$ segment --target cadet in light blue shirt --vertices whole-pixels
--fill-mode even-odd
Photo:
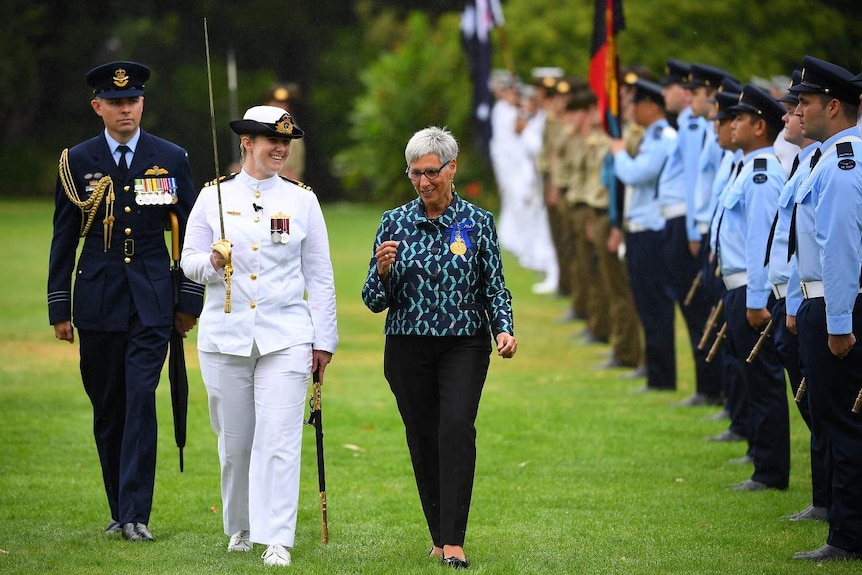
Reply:
[[[808,398],[814,432],[825,442],[831,467],[830,480],[829,533],[825,544],[818,549],[794,554],[794,559],[820,561],[862,558],[862,417],[850,411],[862,385],[862,347],[857,343],[855,334],[862,332],[862,297],[859,286],[862,260],[862,143],[857,121],[862,78],[832,63],[806,56],[799,84],[790,88],[800,101],[794,112],[800,116],[804,136],[822,143],[812,156],[811,173],[798,188],[789,239],[790,253],[795,250],[804,299],[799,307],[794,325],[798,329],[801,361],[806,370]]]
[[[726,351],[735,358],[741,371],[748,398],[748,431],[749,451],[753,459],[754,471],[750,477],[734,488],[741,491],[757,491],[765,489],[788,489],[790,465],[789,418],[784,373],[771,338],[764,338],[757,356],[747,360],[770,316],[770,311],[774,300],[764,264],[764,257],[769,231],[777,208],[779,195],[785,181],[785,174],[771,144],[783,127],[784,107],[766,92],[751,84],[745,84],[738,104],[728,110],[736,115],[732,125],[732,139],[743,152],[742,167],[735,181],[722,199],[723,212],[718,226],[717,253],[720,268],[727,290],[723,300],[727,328]]]
[[[612,140],[609,147],[614,159],[614,170],[618,178],[631,190],[627,204],[624,208],[624,227],[626,234],[626,258],[634,302],[644,330],[647,382],[643,390],[674,390],[676,386],[676,367],[674,343],[674,304],[666,270],[661,257],[663,230],[665,222],[660,213],[657,189],[658,178],[675,134],[665,118],[664,102],[661,86],[638,78],[635,83],[633,96],[635,121],[646,128],[637,156],[633,158],[626,152],[624,140]]]

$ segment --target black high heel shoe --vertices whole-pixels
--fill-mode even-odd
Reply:
[[[467,560],[454,557],[443,558],[443,565],[450,567],[454,569],[466,569],[470,566]]]

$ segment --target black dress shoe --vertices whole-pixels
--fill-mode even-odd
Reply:
[[[860,559],[860,554],[851,552],[828,544],[826,544],[816,550],[805,552],[798,552],[793,554],[793,559],[799,559],[815,561],[823,561]]]
[[[729,464],[739,465],[750,464],[754,463],[753,457],[746,455],[737,458],[733,458],[728,461]]]
[[[729,419],[729,412],[723,407],[721,410],[713,415],[706,418],[708,420],[715,421],[719,421]]]
[[[746,438],[731,430],[727,429],[719,435],[707,437],[706,441],[723,442],[736,442],[745,441]]]
[[[639,366],[629,373],[620,376],[620,379],[632,379],[647,378],[647,371],[645,366]]]
[[[140,537],[141,540],[146,541],[154,541],[154,538],[152,534],[149,530],[147,525],[142,523],[135,523],[135,529]]]
[[[443,565],[450,567],[454,569],[466,569],[470,566],[467,560],[454,557],[443,558]]]
[[[724,404],[719,396],[711,396],[699,393],[695,393],[695,394],[681,401],[674,403],[674,405],[683,407],[706,406],[720,406]]]
[[[786,517],[789,521],[804,521],[808,520],[821,521],[828,521],[828,513],[826,507],[816,507],[812,505],[801,511]]]
[[[122,534],[125,539],[132,542],[145,541],[153,541],[154,537],[148,529],[147,525],[142,523],[130,523],[122,524]]]
[[[659,392],[671,392],[676,390],[672,388],[663,388],[646,385],[634,389],[633,391],[634,393]]]
[[[631,368],[635,368],[636,364],[625,362],[613,357],[612,357],[605,363],[598,366],[597,365],[597,369],[608,369]]]
[[[132,542],[136,542],[141,540],[141,536],[136,529],[134,523],[124,523],[121,528],[123,537],[127,540]]]
[[[109,534],[120,533],[122,530],[122,525],[117,521],[112,519],[109,523],[105,528],[105,533]]]
[[[735,491],[743,491],[752,492],[770,489],[770,486],[760,482],[750,479],[746,479],[745,481],[734,486],[733,489]]]

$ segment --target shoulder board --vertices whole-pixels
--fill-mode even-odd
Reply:
[[[231,173],[230,175],[222,176],[218,178],[212,180],[206,183],[205,187],[214,185],[218,182],[219,183],[227,181],[234,179],[237,175],[237,173]]]
[[[312,187],[300,181],[295,180],[282,176],[280,176],[283,180],[294,184],[304,189],[311,191],[313,191]]]
[[[767,171],[767,158],[755,158],[753,162],[753,171]]]
[[[657,140],[661,138],[663,133],[663,129],[665,129],[661,126],[656,126],[653,130],[652,137]]]
[[[850,157],[854,156],[854,154],[851,142],[840,142],[836,144],[836,153],[838,158],[845,157]]]

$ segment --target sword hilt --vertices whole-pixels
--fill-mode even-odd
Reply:
[[[801,403],[807,388],[807,378],[803,377],[798,388],[794,398],[795,402]]]
[[[726,336],[727,328],[727,323],[725,322],[722,326],[718,333],[714,342],[706,358],[705,362],[711,362],[714,358],[718,351],[723,340]]]
[[[763,344],[764,344],[770,333],[773,325],[772,319],[771,318],[762,331],[757,341],[746,360],[748,364],[752,363],[758,354]]]

